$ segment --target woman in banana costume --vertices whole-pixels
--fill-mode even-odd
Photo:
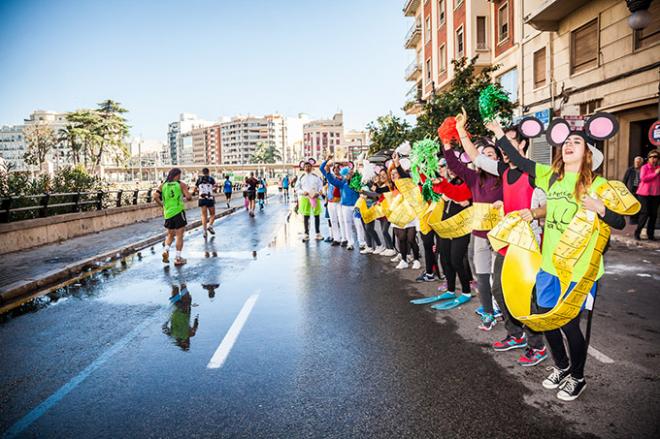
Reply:
[[[546,192],[547,200],[540,268],[536,277],[536,294],[539,311],[544,314],[523,317],[523,323],[536,329],[553,328],[544,332],[555,363],[550,375],[541,383],[548,389],[559,389],[557,396],[560,400],[571,401],[577,398],[585,388],[584,369],[587,351],[587,343],[579,325],[580,309],[593,303],[597,282],[604,272],[601,256],[609,237],[609,227],[621,229],[626,225],[623,216],[616,212],[634,213],[635,206],[625,194],[626,188],[595,174],[595,170],[602,164],[603,154],[593,146],[595,140],[605,140],[612,137],[619,129],[616,121],[610,114],[598,113],[586,121],[584,131],[574,131],[564,119],[554,119],[547,129],[546,138],[551,145],[561,148],[551,165],[537,163],[522,156],[507,138],[497,121],[485,124],[496,136],[498,145],[515,165],[534,179],[535,185]],[[543,126],[538,120],[527,118],[521,122],[521,129],[531,131],[530,137],[542,134]],[[502,279],[505,291],[507,282],[515,282],[504,273]],[[562,334],[568,341],[569,351],[567,356]],[[510,245],[507,257],[512,253]]]

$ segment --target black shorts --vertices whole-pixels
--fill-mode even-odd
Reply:
[[[265,198],[265,193],[257,193],[257,198],[260,200],[264,200]]]
[[[232,192],[224,192],[226,199],[230,199],[232,195]]]
[[[172,217],[165,220],[164,227],[168,229],[173,230],[179,229],[184,227],[187,225],[187,221],[185,211],[183,211]]]
[[[200,198],[198,202],[198,206],[201,207],[207,207],[211,208],[215,207],[215,199],[213,198]]]
[[[256,199],[256,191],[252,191],[251,190],[247,191],[247,196],[248,200],[252,201]]]

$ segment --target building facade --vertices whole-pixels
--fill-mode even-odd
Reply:
[[[23,135],[23,125],[12,125],[10,126],[4,126],[0,127],[0,157],[2,157],[8,170],[21,172],[28,171],[28,167],[25,163],[23,157],[26,151],[26,146]]]
[[[214,123],[199,118],[195,115],[190,113],[181,113],[178,121],[171,122],[168,127],[168,133],[167,138],[170,154],[170,160],[173,165],[190,165],[194,164],[192,146],[192,129],[197,128],[211,126]]]
[[[345,151],[344,155],[350,160],[356,160],[363,154],[367,155],[370,144],[370,140],[368,131],[348,130],[344,135],[344,145],[342,149]]]
[[[314,158],[318,160],[325,158],[330,153],[335,154],[338,149],[345,154],[347,152],[343,149],[344,141],[344,136],[343,113],[339,112],[330,119],[314,120],[304,124],[303,129],[303,158]]]
[[[221,123],[220,133],[222,148],[222,164],[229,164],[234,165],[251,163],[251,158],[260,144],[273,145],[280,155],[285,150],[286,138],[285,117],[275,114],[261,117],[249,116],[235,116],[228,122]]]

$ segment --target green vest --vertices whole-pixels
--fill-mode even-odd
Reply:
[[[169,182],[163,183],[161,191],[163,204],[164,218],[168,219],[173,217],[179,213],[185,210],[185,207],[183,199],[183,195],[179,181],[174,182]]]

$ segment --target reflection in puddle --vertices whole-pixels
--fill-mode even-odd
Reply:
[[[206,291],[207,289],[209,299],[213,299],[215,296],[215,290],[221,285],[217,284],[202,284],[202,289],[203,287]]]
[[[192,297],[185,284],[179,286],[173,285],[170,295],[170,301],[174,306],[171,314],[168,320],[162,325],[162,332],[172,338],[173,343],[180,347],[182,350],[187,351],[190,349],[190,339],[195,336],[199,325],[199,315],[195,316],[192,326],[190,325],[191,317]]]

